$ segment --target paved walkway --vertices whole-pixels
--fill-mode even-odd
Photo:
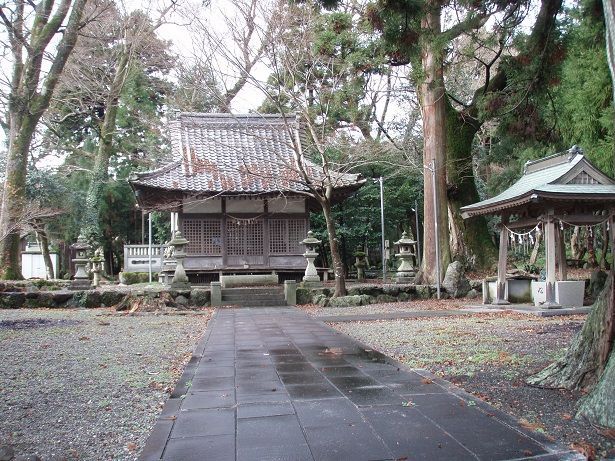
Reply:
[[[294,308],[244,308],[218,310],[208,327],[206,336],[195,352],[171,398],[167,402],[142,454],[142,460],[200,461],[321,460],[347,461],[376,460],[507,460],[530,459],[543,460],[585,459],[580,455],[560,449],[538,434],[525,431],[512,419],[448,383],[423,372],[404,370],[381,354],[370,350]]]

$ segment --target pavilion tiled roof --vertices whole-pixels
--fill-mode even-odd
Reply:
[[[607,176],[598,169],[582,155],[581,151],[576,146],[567,151],[534,161],[526,163],[524,174],[517,182],[507,189],[494,197],[461,208],[463,218],[467,218],[472,216],[497,213],[507,209],[518,207],[531,202],[535,202],[544,199],[571,200],[601,200],[605,199],[615,201],[615,181]]]
[[[129,182],[136,188],[142,186],[159,189],[199,193],[259,194],[277,192],[301,192],[309,190],[298,172],[293,143],[300,142],[298,125],[295,119],[277,115],[250,114],[244,115],[188,113],[182,113],[169,124],[173,161],[155,170],[133,174]],[[335,188],[358,188],[364,181],[356,174],[333,172],[332,177]],[[303,165],[315,187],[324,186],[324,176],[321,167],[304,158]]]

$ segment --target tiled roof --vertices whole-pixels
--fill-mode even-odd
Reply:
[[[588,200],[593,196],[612,196],[615,200],[615,182],[602,173],[583,156],[578,148],[574,147],[568,151],[551,156],[526,164],[524,175],[513,185],[501,193],[491,198],[460,208],[464,217],[492,213],[503,209],[521,205],[547,195],[552,196],[556,195],[561,199],[583,197]],[[599,178],[601,183],[587,184],[579,184],[568,181],[580,171],[586,171]]]
[[[155,170],[134,174],[130,179],[131,185],[190,192],[239,193],[299,192],[308,190],[297,170],[293,143],[299,139],[297,124],[294,119],[277,115],[250,114],[246,115],[182,113],[174,120],[169,123],[173,161]],[[333,174],[335,188],[358,186],[364,182],[357,174],[337,173]],[[313,183],[317,185],[325,180],[321,168],[308,160],[304,160],[304,167]]]

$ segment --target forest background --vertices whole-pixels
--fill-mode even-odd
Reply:
[[[441,199],[448,260],[461,259],[471,269],[488,270],[495,261],[495,220],[474,220],[468,225],[459,218],[458,208],[500,192],[521,176],[525,162],[578,145],[596,166],[612,176],[614,164],[612,87],[606,52],[604,14],[601,0],[490,2],[438,2],[444,33],[436,36],[423,26],[418,1],[378,1],[300,2],[241,0],[193,4],[178,2],[135,9],[107,0],[86,2],[76,43],[34,134],[25,178],[27,231],[51,249],[74,242],[81,232],[104,247],[109,273],[121,271],[124,243],[140,243],[146,235],[141,214],[127,181],[131,172],[151,169],[168,160],[169,146],[164,124],[175,111],[301,113],[311,116],[326,142],[327,154],[335,165],[370,178],[384,177],[385,238],[393,243],[405,229],[416,235],[415,212],[422,228],[426,171],[421,106],[427,76],[422,58],[428,41],[442,62],[447,127]],[[369,253],[369,262],[377,268],[380,260],[380,203],[378,182],[369,180],[357,194],[333,209],[343,261],[350,269],[358,246]],[[11,67],[3,65],[0,122],[9,140]],[[168,212],[153,213],[154,243],[169,240]],[[328,237],[322,214],[311,215],[312,227],[324,242]],[[11,37],[5,36],[4,56],[8,57]],[[52,60],[47,63],[42,62],[43,72],[51,72]]]

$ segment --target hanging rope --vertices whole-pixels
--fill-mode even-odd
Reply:
[[[609,230],[609,225],[610,215],[603,220],[603,221],[593,224],[576,224],[565,221],[561,219],[559,219],[560,223],[560,227],[562,227],[564,223],[565,224],[574,227],[582,227],[590,229],[594,227],[599,226],[605,223],[606,221],[607,225],[607,230]]]
[[[505,224],[502,224],[503,227],[508,230],[508,232],[516,237],[523,236],[531,235],[533,233],[537,230],[539,230],[539,229],[542,224],[543,223],[538,223],[536,226],[529,231],[522,233],[516,232],[507,227]]]

